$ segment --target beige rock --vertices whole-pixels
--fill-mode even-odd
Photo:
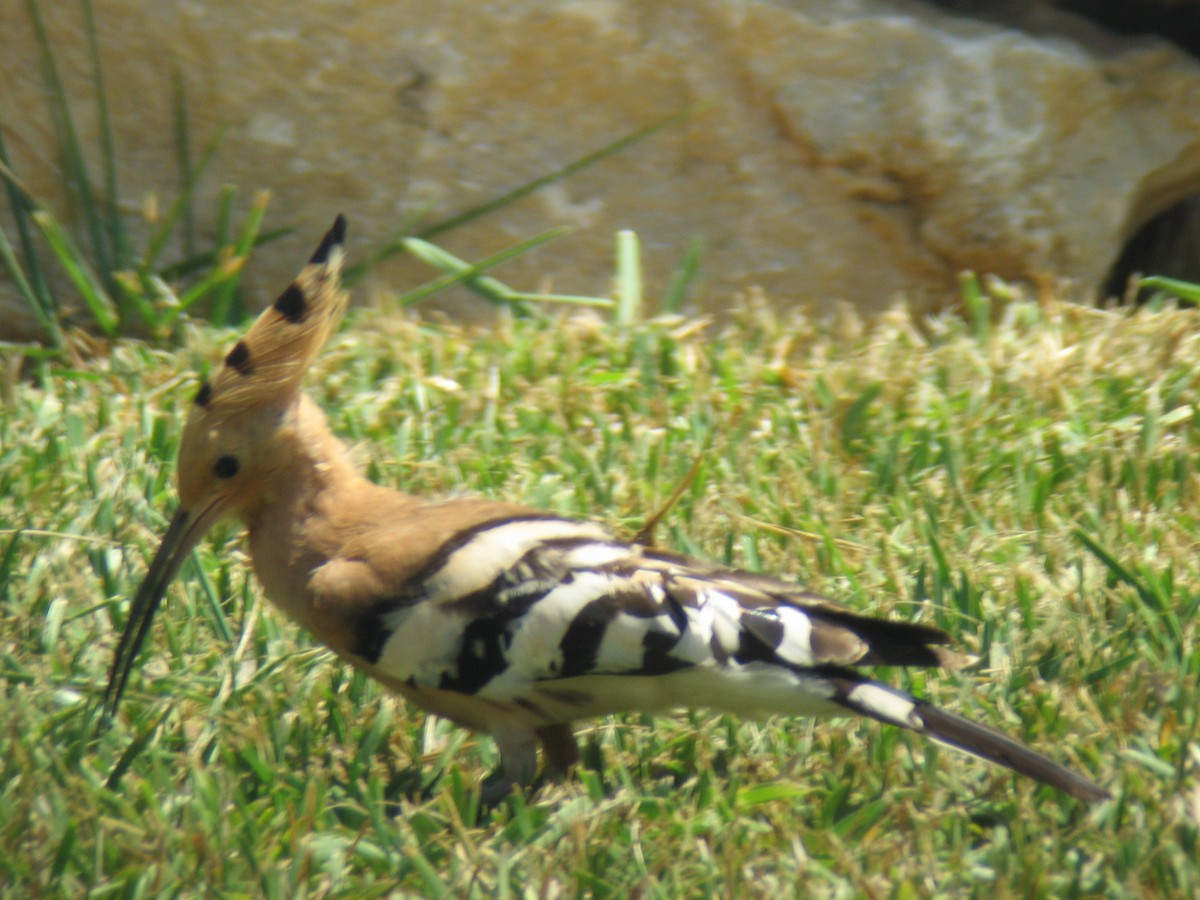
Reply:
[[[571,235],[494,273],[517,288],[607,294],[611,277],[613,234],[624,227],[641,235],[650,297],[663,288],[694,236],[703,238],[703,303],[720,307],[742,289],[758,285],[780,305],[850,303],[863,312],[879,311],[902,294],[918,307],[952,302],[956,274],[965,267],[1016,279],[1058,276],[1095,290],[1135,228],[1182,197],[1200,192],[1200,65],[1159,40],[1120,41],[1054,13],[1054,35],[954,17],[919,2],[870,0],[642,0],[374,3],[367,0],[245,4],[222,0],[94,0],[119,159],[122,197],[134,213],[148,194],[170,199],[178,189],[170,98],[173,69],[186,80],[195,148],[224,127],[220,154],[197,202],[202,226],[210,229],[221,184],[238,184],[245,205],[259,187],[274,193],[267,226],[293,225],[297,232],[254,258],[247,280],[255,303],[267,302],[336,211],[350,216],[354,253],[359,259],[425,211],[427,224],[478,204],[690,104],[712,98],[718,106],[583,173],[438,239],[461,256],[476,259],[557,224],[574,226]],[[0,4],[0,114],[16,168],[35,192],[63,211],[37,51],[23,3]],[[96,133],[83,32],[77,5],[41,3],[86,142],[94,148]],[[410,259],[380,266],[372,279],[401,290],[434,274]]]

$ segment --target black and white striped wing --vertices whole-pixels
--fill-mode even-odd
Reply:
[[[709,566],[615,540],[595,525],[554,518],[533,517],[488,523],[458,537],[390,608],[376,609],[366,630],[376,651],[367,661],[399,682],[500,701],[529,701],[575,689],[579,703],[573,718],[628,708],[652,709],[683,705],[795,713],[831,711],[832,688],[813,669],[865,662],[937,664],[945,659],[929,646],[946,641],[934,628],[864,619],[783,582]],[[641,679],[641,686],[623,684],[623,679]]]

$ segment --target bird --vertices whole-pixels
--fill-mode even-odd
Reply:
[[[339,278],[345,258],[346,218],[339,215],[297,277],[199,384],[183,431],[177,461],[178,505],[133,601],[115,651],[102,703],[103,720],[111,723],[161,601],[187,555],[218,521],[233,516],[245,525],[253,571],[267,599],[343,660],[421,708],[495,740],[500,768],[482,787],[485,802],[495,802],[536,782],[540,746],[548,773],[568,774],[580,759],[573,723],[622,712],[704,707],[745,716],[860,716],[905,729],[1039,781],[1088,804],[1109,798],[1107,790],[998,731],[971,721],[863,674],[870,667],[955,667],[962,659],[938,627],[862,614],[786,580],[705,562],[652,546],[642,535],[625,541],[598,524],[508,502],[479,498],[426,499],[373,483],[357,470],[317,404],[302,390],[303,377],[341,320],[349,300]]]

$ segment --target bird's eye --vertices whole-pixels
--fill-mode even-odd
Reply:
[[[221,479],[229,479],[235,477],[239,470],[239,462],[237,458],[231,455],[225,455],[218,458],[214,464],[213,471],[215,476]]]

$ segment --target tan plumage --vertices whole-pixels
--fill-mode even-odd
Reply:
[[[199,424],[200,419],[210,420],[216,414],[233,414],[276,399],[298,389],[303,377],[339,323],[348,304],[349,296],[340,286],[339,274],[344,258],[345,221],[340,217],[295,280],[259,318],[228,354],[215,374],[200,391],[208,396],[196,404],[207,416],[192,416],[188,424]]]
[[[948,666],[957,662],[944,633],[927,626],[867,618],[784,581],[710,565],[611,537],[601,527],[510,504],[479,500],[428,501],[372,484],[356,471],[316,405],[300,392],[300,380],[345,311],[346,296],[339,285],[345,222],[340,216],[296,281],[255,323],[196,396],[179,452],[179,507],[137,595],[118,646],[104,702],[111,714],[117,705],[158,605],[182,560],[213,523],[234,514],[247,525],[254,571],[269,599],[344,659],[425,708],[494,737],[502,752],[505,789],[531,783],[539,744],[552,767],[565,770],[578,759],[571,722],[626,709],[656,710],[699,704],[746,714],[859,714],[913,730],[1093,802],[1108,796],[1102,789],[1006,737],[864,677],[852,666]]]

